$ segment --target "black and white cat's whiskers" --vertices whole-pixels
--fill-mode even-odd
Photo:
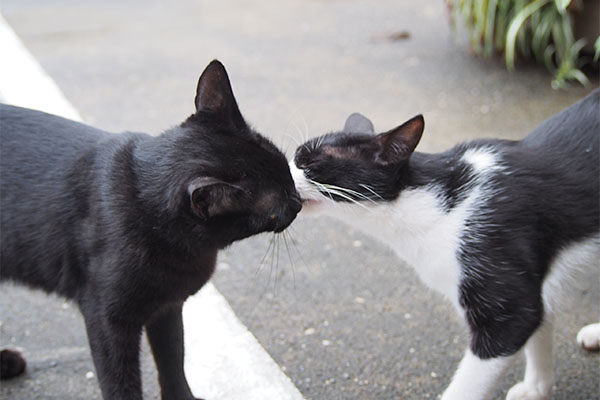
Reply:
[[[323,193],[335,204],[334,198],[338,197],[346,201],[354,204],[360,207],[365,207],[359,202],[362,200],[372,200],[364,195],[351,189],[329,184],[320,183],[311,179],[307,179],[308,182],[313,185],[317,188],[317,193]]]
[[[290,168],[306,212],[327,213],[374,236],[390,246],[413,267],[425,283],[445,296],[467,321],[473,340],[442,400],[484,399],[519,350],[524,347],[527,365],[524,381],[514,386],[506,395],[509,400],[540,400],[549,397],[553,384],[552,335],[553,317],[564,299],[577,292],[571,282],[587,282],[578,276],[580,271],[593,274],[600,258],[600,239],[598,215],[599,179],[600,90],[549,120],[521,141],[481,140],[459,145],[447,152],[431,155],[413,152],[423,131],[423,117],[416,117],[390,131],[375,136],[371,122],[358,114],[350,116],[342,132],[324,135],[300,145]],[[577,341],[585,347],[596,348],[600,345],[600,323],[581,329]]]

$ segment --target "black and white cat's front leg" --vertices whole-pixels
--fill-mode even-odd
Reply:
[[[184,370],[184,340],[182,314],[182,304],[178,304],[163,311],[146,324],[146,332],[153,354],[157,368],[161,390],[161,395],[163,400],[195,400],[185,377]]]
[[[547,315],[542,326],[539,327],[526,343],[525,350],[526,366],[524,380],[513,386],[509,391],[507,395],[507,400],[542,400],[549,399],[551,394],[555,379],[554,370],[554,356],[553,335],[554,329],[553,318]]]
[[[442,400],[486,400],[490,392],[494,387],[501,376],[513,360],[514,356],[484,359],[474,354],[471,349],[467,349],[466,353],[463,357],[454,375],[450,384],[442,396]]]
[[[526,367],[524,379],[509,390],[506,397],[507,400],[545,400],[550,398],[555,377],[554,372],[553,341],[553,325],[551,316],[547,318],[543,325],[539,327],[526,343],[525,347]],[[459,366],[449,386],[442,396],[442,400],[484,400],[488,398],[490,393],[505,371],[518,357],[518,352],[510,355],[488,358],[482,358],[475,355],[472,350],[468,349]]]

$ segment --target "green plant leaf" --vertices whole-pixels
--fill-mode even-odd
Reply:
[[[600,35],[596,40],[594,45],[595,51],[595,53],[593,58],[594,62],[597,62],[599,60],[600,56]]]
[[[585,3],[581,0],[445,0],[452,10],[451,16],[454,27],[461,18],[469,34],[472,49],[477,54],[484,57],[490,57],[496,52],[504,50],[506,66],[513,70],[517,54],[525,58],[532,56],[539,63],[543,63],[554,76],[551,87],[558,88],[566,87],[569,81],[576,81],[584,85],[588,84],[588,79],[580,69],[586,59],[580,55],[584,42],[580,40],[576,41],[573,32],[573,22],[571,14],[567,9],[575,3],[579,8]],[[600,58],[600,36],[594,44],[595,51],[594,58],[596,63]]]
[[[575,65],[575,61],[579,58],[579,54],[580,52],[584,47],[586,43],[586,39],[585,38],[581,38],[571,45],[567,52],[567,56],[573,63],[573,65]]]
[[[554,60],[555,48],[553,44],[550,44],[545,48],[544,53],[544,63],[549,72],[550,72],[554,75],[556,75],[557,71],[557,69],[554,63]]]
[[[562,15],[563,14],[566,12],[567,7],[568,7],[572,0],[554,0],[556,7]]]
[[[494,42],[494,38],[495,18],[497,6],[497,0],[488,0],[488,8],[486,18],[485,42],[484,53],[485,56],[490,57],[493,52]]]
[[[474,24],[474,29],[472,37],[472,45],[475,52],[482,55],[482,48],[481,44],[485,39],[485,31],[486,15],[485,11],[487,0],[474,0],[474,10],[473,14]]]
[[[536,0],[523,7],[513,19],[508,29],[508,32],[506,38],[506,46],[505,44],[506,52],[505,56],[507,67],[510,69],[514,69],[515,61],[515,47],[517,35],[525,21],[536,11],[551,1],[552,0]]]
[[[498,8],[495,26],[496,35],[495,44],[497,50],[501,50],[504,48],[505,38],[506,31],[510,20],[509,15],[512,5],[510,1],[505,1],[503,0],[498,3]]]
[[[545,61],[544,53],[550,44],[550,39],[552,24],[555,22],[557,13],[555,9],[551,7],[541,9],[535,12],[540,14],[538,25],[532,26],[533,34],[531,44],[532,50],[537,61],[541,63]]]

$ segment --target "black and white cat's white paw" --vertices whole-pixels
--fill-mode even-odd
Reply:
[[[552,382],[540,382],[534,383],[522,381],[513,386],[507,393],[506,400],[549,400],[552,392]]]
[[[581,328],[577,335],[576,339],[578,344],[583,348],[588,351],[600,351],[600,323],[594,323]]]

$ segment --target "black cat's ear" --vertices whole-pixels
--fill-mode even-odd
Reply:
[[[188,186],[188,193],[190,197],[190,201],[192,210],[200,219],[205,220],[209,218],[209,208],[214,199],[213,192],[216,186],[224,183],[220,180],[212,177],[201,177],[193,180]]]
[[[205,111],[224,114],[233,120],[236,124],[240,122],[243,123],[243,119],[240,112],[233,93],[228,75],[222,63],[217,60],[213,60],[205,69],[201,75],[198,82],[195,100],[196,112]]]
[[[190,199],[190,203],[192,210],[201,220],[205,220],[224,211],[226,208],[231,206],[231,196],[235,193],[244,192],[243,188],[234,184],[212,177],[200,177],[193,180],[188,184],[187,191]]]
[[[367,133],[374,134],[374,127],[371,121],[360,113],[355,112],[348,117],[343,128],[343,132],[350,133]]]
[[[417,115],[400,126],[382,134],[377,135],[375,139],[379,149],[375,160],[382,164],[391,164],[397,162],[405,161],[412,153],[415,149],[421,138],[424,128],[424,119],[422,115]]]

